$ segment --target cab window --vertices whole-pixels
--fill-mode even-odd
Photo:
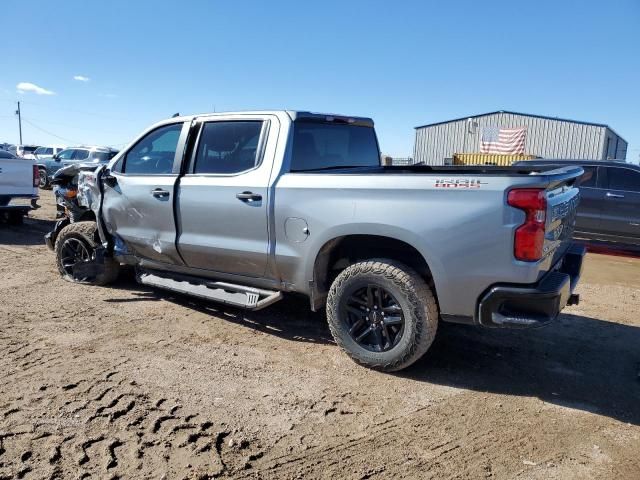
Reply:
[[[256,167],[258,160],[257,155],[260,136],[262,129],[262,121],[221,121],[204,123],[195,160],[194,174],[234,174],[246,171]]]
[[[155,129],[140,140],[126,154],[122,168],[122,172],[126,174],[143,175],[149,175],[168,174],[172,173],[174,161],[179,139],[183,124],[179,123],[165,126]]]
[[[607,173],[608,189],[615,190],[620,190],[634,192],[640,192],[640,172],[627,168],[607,167]]]

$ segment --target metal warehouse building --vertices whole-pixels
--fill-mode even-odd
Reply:
[[[526,128],[525,144],[523,153],[535,157],[558,159],[578,159],[601,160],[613,159],[626,160],[627,142],[617,134],[607,125],[505,111],[498,111],[420,126],[416,128],[416,134],[414,150],[414,162],[435,165],[451,164],[455,154],[479,153],[485,129],[508,128]]]

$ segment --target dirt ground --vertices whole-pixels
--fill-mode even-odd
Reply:
[[[400,375],[381,374],[356,366],[332,342],[323,314],[310,314],[306,300],[291,297],[263,311],[251,313],[176,297],[138,285],[129,275],[110,288],[75,285],[59,279],[52,254],[43,244],[41,235],[51,227],[54,210],[51,192],[43,192],[42,205],[22,227],[0,226],[0,479],[89,478],[397,478],[640,479],[640,259],[589,254],[580,291],[583,301],[547,328],[522,331],[494,331],[455,325],[441,325],[435,344],[423,359]]]

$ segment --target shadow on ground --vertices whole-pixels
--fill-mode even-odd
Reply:
[[[555,323],[541,329],[521,330],[494,330],[450,324],[441,328],[438,337],[425,357],[400,375],[412,379],[461,388],[504,394],[536,397],[553,404],[603,415],[640,426],[640,328],[576,315],[562,315]]]
[[[7,223],[0,223],[0,245],[20,245],[24,246],[37,245],[44,245],[44,235],[53,229],[56,221],[30,218],[26,218],[23,225],[11,225]]]
[[[120,295],[103,301],[110,303],[126,303],[144,301],[155,301],[164,300],[243,326],[288,340],[321,344],[334,344],[323,313],[314,313],[309,310],[309,300],[305,297],[294,295],[289,295],[283,300],[261,311],[254,311],[246,310],[203,300],[162,290],[155,290],[137,283],[132,270],[120,277],[117,283],[108,288],[113,288],[115,296],[118,289],[130,292],[126,296]]]
[[[552,404],[595,413],[640,426],[640,328],[581,316],[564,314],[554,323],[544,328],[523,330],[503,330],[441,323],[436,340],[430,350],[420,361],[398,375],[408,379],[479,391],[521,396],[533,396]],[[131,276],[118,287],[133,290],[137,297],[126,301],[148,301],[154,298],[166,300],[250,328],[292,341],[327,344],[334,344],[323,313],[311,313],[306,298],[290,296],[263,311],[251,312],[141,287]]]

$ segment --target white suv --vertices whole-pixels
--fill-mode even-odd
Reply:
[[[35,158],[39,160],[40,159],[48,159],[53,158],[53,156],[59,153],[67,147],[65,146],[39,146],[34,152]]]

